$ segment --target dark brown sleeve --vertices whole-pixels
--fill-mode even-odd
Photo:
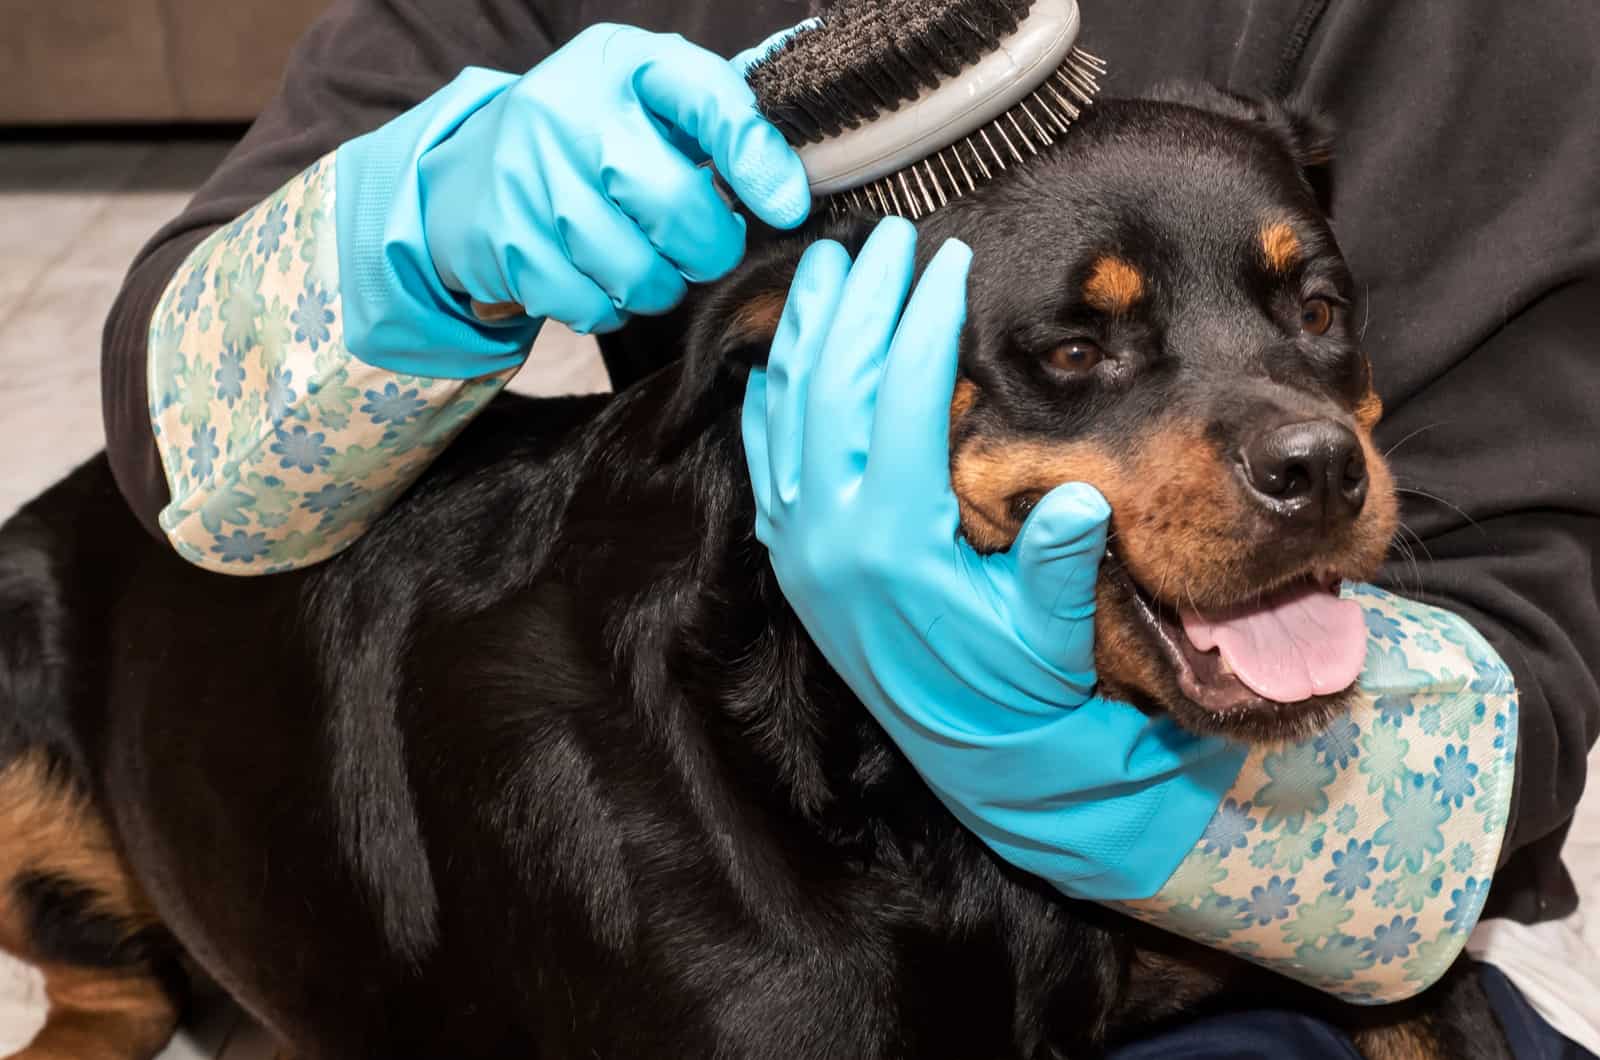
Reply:
[[[1533,19],[1479,0],[1450,5],[1448,19],[1376,1],[1331,5],[1301,69],[1301,85],[1332,113],[1336,127],[1333,225],[1364,291],[1364,341],[1389,410],[1378,432],[1402,491],[1405,550],[1385,571],[1386,587],[1461,614],[1487,638],[1514,673],[1520,705],[1518,757],[1510,819],[1490,912],[1536,921],[1569,912],[1577,900],[1560,860],[1560,847],[1586,783],[1587,755],[1600,733],[1600,453],[1594,442],[1600,383],[1596,306],[1600,304],[1600,140],[1593,134],[1600,89],[1592,74],[1594,49],[1600,45],[1600,9],[1578,4]]]
[[[819,0],[750,0],[736,5],[704,0],[336,0],[292,52],[278,95],[181,214],[156,235],[134,262],[105,327],[102,357],[104,420],[110,459],[121,489],[141,521],[155,534],[157,516],[169,496],[155,448],[146,403],[146,333],[155,305],[188,253],[211,231],[245,213],[317,159],[422,101],[468,65],[524,72],[586,26],[607,21],[678,33],[722,54],[730,54],[813,12]],[[653,370],[676,341],[671,321],[647,321],[606,338],[601,347],[614,381],[621,386]]]
[[[211,232],[249,210],[317,159],[415,105],[469,64],[516,71],[531,67],[554,48],[553,36],[531,3],[516,0],[338,0],[293,50],[280,90],[248,132],[178,217],[161,229],[135,259],[105,324],[102,351],[102,397],[107,449],[119,486],[140,521],[157,534],[156,517],[169,498],[155,445],[146,400],[147,331],[155,306],[187,255]]]
[[[1570,913],[1578,898],[1561,864],[1560,850],[1586,781],[1587,754],[1600,732],[1600,604],[1595,562],[1600,548],[1600,461],[1592,439],[1600,386],[1593,359],[1600,346],[1593,310],[1600,302],[1600,278],[1592,275],[1550,289],[1515,310],[1465,359],[1412,396],[1382,433],[1402,490],[1407,528],[1399,555],[1387,566],[1383,583],[1397,593],[1443,607],[1464,617],[1488,639],[1514,674],[1519,702],[1518,751],[1508,831],[1489,912],[1532,922]]]
[[[147,407],[146,358],[148,324],[158,301],[181,264],[210,228],[188,231],[146,248],[126,277],[103,329],[101,371],[102,409],[108,459],[120,490],[143,526],[162,538],[156,518],[170,497],[153,437],[151,418]]]

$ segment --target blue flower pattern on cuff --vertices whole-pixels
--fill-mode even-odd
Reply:
[[[1350,1002],[1379,1003],[1404,999],[1425,989],[1454,962],[1483,909],[1503,833],[1515,762],[1517,703],[1512,675],[1491,647],[1458,616],[1363,585],[1347,585],[1343,591],[1363,605],[1369,634],[1368,654],[1354,707],[1318,733],[1295,743],[1255,748],[1196,846],[1156,897],[1113,905],[1142,919],[1272,968]]]
[[[202,242],[178,271],[152,317],[149,346],[150,412],[172,499],[160,522],[180,555],[209,569],[236,574],[270,573],[318,562],[347,546],[400,495],[453,437],[510,380],[511,370],[471,381],[400,376],[360,362],[343,345],[334,211],[334,155],[311,166],[260,205]]]

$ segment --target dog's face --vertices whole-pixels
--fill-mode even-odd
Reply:
[[[1103,102],[1067,136],[1064,148],[920,222],[923,258],[950,236],[974,248],[960,380],[951,413],[952,478],[967,539],[980,551],[1008,548],[1038,498],[1065,481],[1091,482],[1112,505],[1112,533],[1098,591],[1097,659],[1104,692],[1170,713],[1189,729],[1263,740],[1304,732],[1340,708],[1365,652],[1358,611],[1333,604],[1336,583],[1373,575],[1397,523],[1392,481],[1370,435],[1381,410],[1350,314],[1352,282],[1305,174],[1319,148],[1308,123],[1279,108],[1200,90],[1183,94],[1184,102]],[[783,292],[757,267],[723,304],[724,327],[770,335]]]

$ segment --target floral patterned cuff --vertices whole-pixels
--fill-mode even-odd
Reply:
[[[474,415],[508,382],[515,368],[467,381],[390,373],[357,360],[344,346],[334,205],[334,155],[328,155],[195,249],[169,285],[151,320],[148,373],[151,418],[171,497],[159,521],[177,552],[200,567],[231,574],[266,574],[319,562],[349,545],[401,494]]]
[[[1483,908],[1506,826],[1516,754],[1517,700],[1512,674],[1488,643],[1460,617],[1365,585],[1345,585],[1344,593],[1362,604],[1370,638],[1356,706],[1319,734],[1294,744],[1253,748],[1232,790],[1198,843],[1155,897],[1115,907],[1176,933],[1241,956],[1350,1002],[1372,1004],[1404,1000],[1435,982],[1459,955]]]

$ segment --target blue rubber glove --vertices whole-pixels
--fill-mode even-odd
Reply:
[[[981,557],[958,535],[959,509],[950,483],[948,429],[970,251],[952,240],[936,254],[909,301],[916,230],[902,219],[882,221],[853,265],[842,246],[825,240],[810,247],[799,265],[766,369],[752,372],[743,409],[743,434],[758,514],[756,530],[787,598],[824,654],[950,810],[1002,857],[1078,898],[1140,898],[1154,893],[1191,849],[1239,771],[1244,751],[1221,740],[1195,737],[1169,721],[1096,696],[1093,645],[1094,587],[1110,514],[1103,496],[1084,483],[1060,486],[1037,504],[1009,552]]]
[[[761,117],[739,67],[680,38],[622,26],[592,26],[522,77],[472,68],[408,113],[338,149],[336,205],[345,343],[358,358],[389,370],[438,377],[471,378],[520,364],[544,318],[557,320],[582,333],[615,330],[634,314],[662,314],[682,300],[687,283],[717,279],[742,260],[746,222],[719,197],[704,161],[710,160],[738,197],[762,220],[777,227],[795,227],[809,211],[809,190],[802,164],[778,131]],[[478,319],[470,303],[520,303],[526,312],[495,323]]]

